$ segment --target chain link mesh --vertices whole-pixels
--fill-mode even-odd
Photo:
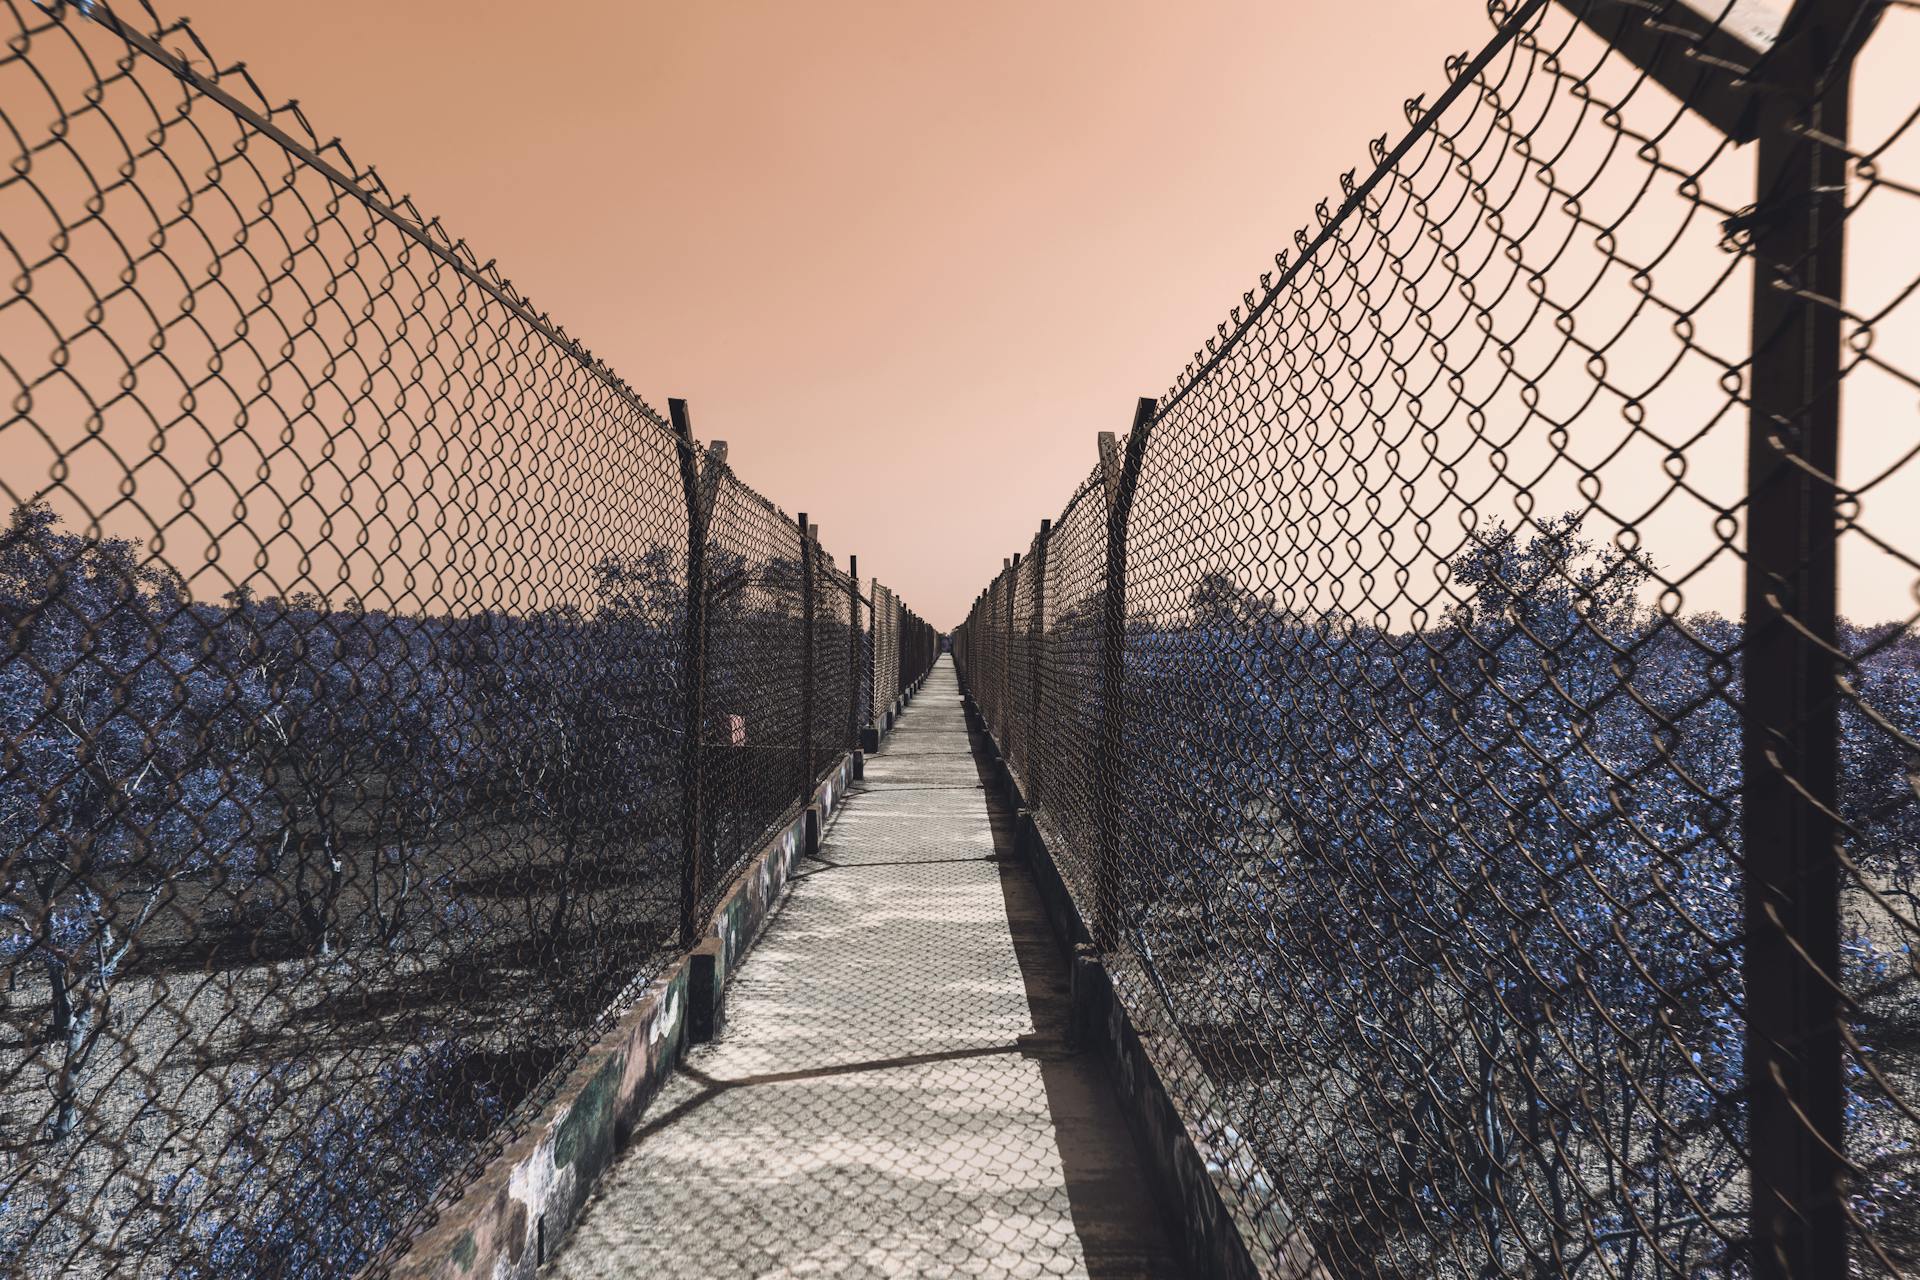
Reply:
[[[1920,269],[1911,238],[1920,150],[1911,68],[1920,16],[1913,5],[1801,4],[1784,26],[1749,11],[1715,29],[1716,4],[1492,4],[1493,40],[1448,62],[1448,94],[1407,102],[1410,132],[1326,204],[1114,458],[1078,489],[1047,536],[984,591],[954,641],[965,685],[1006,756],[1137,1020],[1170,1030],[1164,1070],[1256,1256],[1277,1273],[1370,1276],[1920,1275],[1920,830],[1914,390],[1920,375]],[[1041,623],[1026,610],[1033,559],[1045,562]]]
[[[898,692],[907,692],[930,671],[935,656],[929,646],[932,629],[896,598],[899,670],[895,683]]]
[[[813,772],[808,785],[821,781],[846,753],[860,747],[854,728],[855,677],[852,664],[857,641],[851,616],[854,585],[816,540],[809,545],[815,559],[814,578],[816,597],[813,652],[815,705],[812,727]]]
[[[872,705],[875,722],[890,711],[899,695],[901,662],[899,627],[899,609],[896,598],[889,589],[876,581],[872,588],[874,650],[872,688]]]
[[[803,610],[800,531],[795,521],[724,468],[719,479],[708,540],[706,575],[707,620],[702,839],[705,861],[699,914],[711,911],[732,874],[797,807],[804,779],[802,742]]]
[[[1096,846],[1095,775],[1102,711],[1100,671],[1100,612],[1092,605],[1104,588],[1107,509],[1103,476],[1097,471],[1077,488],[1046,538],[1044,604],[1039,633],[1032,641],[1041,675],[1029,718],[1033,734],[1030,751],[1018,756],[1031,808],[1075,898],[1091,907],[1096,900],[1095,866],[1086,855]]]

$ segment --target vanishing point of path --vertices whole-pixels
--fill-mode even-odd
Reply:
[[[1181,1274],[1100,1063],[1066,1046],[1067,971],[1026,867],[1012,856],[1010,821],[990,808],[969,742],[951,659],[942,659],[827,831],[819,858],[804,862],[789,898],[729,988],[724,1034],[689,1054],[549,1267],[551,1275],[713,1278],[788,1276],[1171,1277]]]

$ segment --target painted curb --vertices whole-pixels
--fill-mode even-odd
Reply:
[[[581,1058],[537,1123],[493,1160],[429,1230],[418,1236],[391,1272],[395,1277],[489,1277],[495,1280],[530,1277],[551,1252],[684,1050],[688,966],[684,957],[651,985],[647,995]]]
[[[1256,1264],[1241,1227],[1252,1219],[1251,1209],[1205,1157],[1201,1138],[1176,1105],[1162,1073],[1168,1036],[1144,1035],[1114,988],[1112,976],[1092,946],[1089,932],[1036,823],[1027,809],[1023,785],[963,685],[963,701],[967,716],[990,750],[997,782],[1014,812],[1020,851],[1029,863],[1054,930],[1071,954],[1073,1015],[1076,1031],[1105,1062],[1135,1144],[1162,1203],[1167,1206],[1192,1274],[1236,1280],[1260,1280],[1264,1276],[1324,1276],[1319,1270],[1300,1266],[1284,1245],[1279,1250],[1261,1249],[1275,1264],[1266,1271]]]
[[[810,814],[821,831],[845,797],[853,775],[854,757],[848,752],[813,792],[812,802],[769,839],[737,875],[710,917],[702,944],[678,958],[583,1056],[534,1124],[489,1163],[429,1229],[417,1236],[388,1274],[403,1280],[528,1280],[556,1251],[597,1181],[625,1148],[646,1108],[679,1063],[689,1043],[691,1022],[709,1029],[724,1025],[724,987],[777,910],[805,848]],[[702,967],[701,984],[714,1003],[696,1014],[690,1007],[695,965]]]

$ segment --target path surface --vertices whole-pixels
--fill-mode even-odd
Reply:
[[[1025,867],[1012,859],[1004,814],[991,813],[969,744],[951,661],[943,658],[828,830],[819,858],[805,862],[789,899],[734,978],[724,1035],[690,1054],[548,1268],[552,1276],[746,1277],[793,1276],[1165,1277],[1179,1275],[1114,1101],[1097,1064],[1065,1048],[1065,969]]]

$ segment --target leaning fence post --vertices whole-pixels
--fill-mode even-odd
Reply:
[[[1041,778],[1044,768],[1045,753],[1040,747],[1038,740],[1042,719],[1043,659],[1045,636],[1045,578],[1051,521],[1043,518],[1030,555],[1034,585],[1027,641],[1029,671],[1028,712],[1022,739],[1022,767],[1025,796],[1028,808],[1037,812],[1040,802]]]
[[[690,949],[698,940],[698,908],[705,889],[703,841],[705,771],[702,738],[705,716],[707,622],[705,553],[720,472],[725,462],[727,446],[723,441],[712,442],[704,469],[699,464],[685,399],[669,399],[669,409],[677,444],[688,523],[686,562],[685,626],[682,660],[683,706],[681,780],[682,863],[678,929],[681,948]]]
[[[814,667],[814,625],[815,619],[813,535],[806,513],[800,513],[797,519],[799,534],[802,602],[801,697],[799,760],[800,764],[799,802],[803,809],[810,803],[813,782],[812,741],[815,690]]]
[[[1000,737],[1003,754],[1011,755],[1016,750],[1015,737],[1017,714],[1013,674],[1014,639],[1017,592],[1021,553],[1015,552],[1008,561],[1005,576],[1005,600],[1004,637],[1002,648]]]
[[[1147,435],[1157,405],[1153,398],[1140,398],[1123,452],[1111,433],[1100,433],[1099,446],[1107,506],[1105,575],[1101,602],[1099,690],[1100,728],[1093,773],[1096,822],[1094,944],[1102,952],[1111,950],[1117,940],[1119,912],[1122,906],[1121,789],[1126,778],[1120,762],[1125,740],[1125,632],[1126,544],[1129,515]]]
[[[893,610],[891,594],[876,578],[872,586],[873,672],[871,719],[874,740],[877,744],[880,735],[891,728],[891,697],[883,698],[882,694],[887,692],[887,678],[891,671],[889,656],[897,643],[893,635]]]
[[[848,684],[849,691],[847,732],[845,740],[850,749],[861,745],[860,707],[863,700],[861,687],[863,638],[860,616],[860,597],[857,555],[850,554],[848,558],[849,647]]]
[[[1805,2],[1765,64],[1769,92],[1759,105],[1756,201],[1750,223],[1754,266],[1750,379],[1743,697],[1742,841],[1745,891],[1746,1070],[1750,1109],[1752,1274],[1772,1278],[1848,1275],[1842,1022],[1848,1005],[1839,968],[1839,867],[1836,600],[1837,460],[1850,51],[1844,44],[1864,12],[1860,0]]]

